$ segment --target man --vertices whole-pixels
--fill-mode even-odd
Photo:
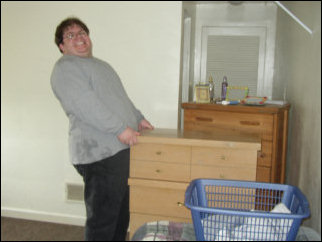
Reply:
[[[92,45],[87,26],[77,18],[67,18],[56,27],[55,42],[63,56],[55,64],[51,78],[51,83],[53,91],[60,102],[70,122],[69,133],[69,144],[72,164],[83,178],[85,186],[84,196],[87,216],[85,230],[85,240],[106,240],[125,241],[129,220],[129,191],[127,183],[129,172],[129,146],[136,144],[139,131],[143,129],[153,129],[153,127],[135,107],[128,97],[117,74],[109,64],[92,56]]]

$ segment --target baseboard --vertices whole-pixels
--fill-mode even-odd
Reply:
[[[70,215],[55,213],[51,213],[39,211],[23,209],[11,208],[6,207],[2,207],[1,210],[1,216],[22,219],[33,220],[45,222],[49,222],[63,224],[73,225],[80,226],[84,226],[86,218],[81,216]]]

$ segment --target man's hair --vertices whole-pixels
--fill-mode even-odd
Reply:
[[[74,26],[72,25],[77,25],[80,27],[89,35],[89,30],[87,26],[79,19],[74,17],[72,17],[64,20],[57,26],[55,34],[55,42],[61,52],[62,52],[59,47],[59,46],[63,41],[63,35],[65,30],[69,27]]]

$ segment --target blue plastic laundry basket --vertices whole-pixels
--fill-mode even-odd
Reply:
[[[196,179],[191,182],[185,193],[185,204],[191,211],[196,237],[197,240],[206,241],[243,240],[254,240],[258,241],[265,240],[273,241],[290,240],[295,240],[300,225],[303,218],[307,218],[310,214],[309,205],[305,197],[300,190],[296,187],[288,185],[256,182],[224,180]],[[273,212],[277,207],[287,211],[280,210]]]

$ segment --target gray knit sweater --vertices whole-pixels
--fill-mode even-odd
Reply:
[[[118,75],[109,64],[94,57],[88,58],[67,55],[63,55],[55,64],[51,77],[51,85],[54,93],[59,100],[65,112],[69,119],[69,143],[71,160],[72,164],[88,164],[111,156],[124,149],[129,147],[121,142],[116,137],[125,130],[127,125],[137,131],[139,122],[144,118],[140,111],[136,109],[126,93]]]

